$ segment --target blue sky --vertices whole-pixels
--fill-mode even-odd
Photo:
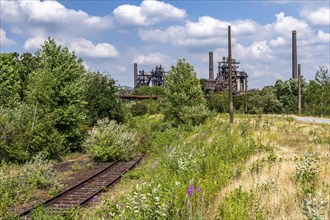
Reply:
[[[184,58],[194,66],[199,78],[208,78],[208,51],[214,51],[215,69],[218,61],[227,54],[227,26],[232,25],[233,57],[241,61],[240,68],[245,70],[249,75],[249,88],[258,88],[274,84],[277,79],[285,80],[291,77],[291,31],[297,29],[298,61],[302,66],[302,74],[308,79],[313,79],[319,64],[329,68],[330,52],[330,17],[329,12],[330,4],[329,0],[321,1],[292,1],[288,0],[276,1],[199,1],[195,0],[157,1],[104,1],[80,0],[52,1],[31,0],[27,1],[1,0],[0,5],[1,18],[0,37],[0,46],[1,52],[17,52],[22,53],[26,51],[34,53],[48,37],[54,38],[57,42],[73,51],[82,58],[87,69],[111,74],[121,85],[133,86],[133,63],[137,62],[140,70],[150,71],[157,65],[162,65],[168,71],[178,58]]]

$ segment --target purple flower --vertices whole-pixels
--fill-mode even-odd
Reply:
[[[93,196],[92,200],[95,201],[99,199],[99,196],[95,195],[96,196]]]
[[[188,190],[187,192],[188,196],[192,196],[194,192],[194,186],[193,185],[189,185]]]
[[[198,194],[199,193],[201,192],[201,188],[199,186],[197,189]]]
[[[123,202],[122,204],[121,202],[120,207],[123,208],[124,206]]]
[[[107,213],[105,219],[110,219],[110,215],[111,214]]]

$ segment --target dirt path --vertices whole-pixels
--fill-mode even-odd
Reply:
[[[322,118],[310,117],[306,117],[294,116],[295,119],[299,121],[308,122],[317,123],[326,124],[330,124],[330,119],[326,118]]]

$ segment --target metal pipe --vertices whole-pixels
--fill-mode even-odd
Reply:
[[[292,77],[293,79],[297,79],[297,47],[296,36],[296,32],[294,29],[292,32]]]
[[[211,50],[209,53],[209,78],[210,80],[214,80],[214,71],[213,66],[214,68],[213,59],[213,53]]]
[[[138,69],[138,64],[136,63],[134,63],[134,87],[135,89],[137,85],[137,81]]]
[[[234,120],[233,104],[232,87],[232,61],[231,44],[231,26],[228,26],[228,63],[229,75],[228,79],[229,83],[229,105],[230,123],[232,124]]]

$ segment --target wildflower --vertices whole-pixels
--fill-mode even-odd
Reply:
[[[201,192],[201,188],[199,186],[197,189],[198,194],[199,193]]]
[[[123,208],[124,206],[124,204],[122,202],[120,205],[120,208]]]
[[[192,196],[194,192],[194,186],[193,185],[189,185],[188,190],[187,192],[188,196]]]
[[[95,201],[97,201],[99,198],[100,197],[96,195],[94,196],[93,196],[92,200]]]
[[[105,219],[110,219],[110,215],[111,214],[107,213]]]

